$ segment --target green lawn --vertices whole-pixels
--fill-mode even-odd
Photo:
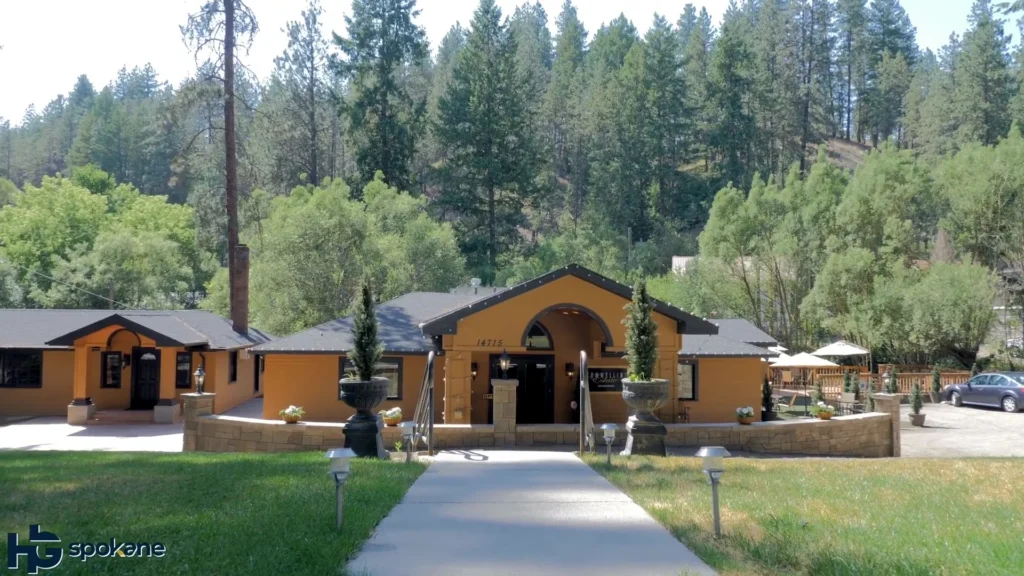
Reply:
[[[586,461],[621,489],[715,569],[725,574],[847,574],[876,575],[977,574],[981,575],[1020,574],[1024,571],[1024,498],[1021,493],[1024,459],[929,460],[925,459],[728,459],[720,491],[723,539],[713,539],[710,488],[697,458],[615,457],[609,469],[601,456],[587,456]]]
[[[95,558],[84,562],[66,557],[57,569],[40,573],[67,574],[339,574],[350,557],[424,470],[424,465],[361,460],[352,463],[352,471],[345,486],[345,524],[341,534],[335,531],[334,481],[327,474],[328,462],[321,452],[281,454],[140,454],[81,452],[0,452],[0,563],[7,560],[7,532],[17,531],[25,544],[29,524],[41,524],[42,529],[57,534],[67,552],[69,542],[109,542],[112,536],[120,541],[163,543],[167,550],[165,558]]]

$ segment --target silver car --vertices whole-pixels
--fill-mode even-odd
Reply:
[[[953,406],[961,406],[966,404],[997,407],[1007,412],[1017,412],[1024,407],[1024,372],[996,372],[979,374],[966,382],[959,384],[952,384],[945,387],[942,393],[944,399],[948,400]]]

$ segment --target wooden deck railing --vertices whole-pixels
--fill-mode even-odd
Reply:
[[[897,373],[897,385],[899,393],[905,395],[910,394],[915,381],[921,385],[922,391],[926,394],[930,391],[932,375],[930,372],[919,372]],[[809,390],[813,390],[815,382],[820,383],[824,394],[828,397],[836,395],[843,391],[843,374],[816,374],[808,384]],[[950,384],[966,382],[970,377],[970,373],[966,371],[957,371],[955,372],[942,372],[940,378],[942,388]],[[863,383],[870,379],[873,385],[873,390],[881,392],[883,387],[881,375],[862,372],[856,376],[863,389]]]

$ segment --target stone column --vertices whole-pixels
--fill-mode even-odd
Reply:
[[[175,398],[175,386],[177,362],[177,349],[163,348],[161,352],[160,361],[159,400],[153,410],[153,423],[169,424],[179,421],[181,410]]]
[[[495,443],[495,447],[508,446],[516,446],[516,428],[517,392],[518,380],[510,379],[492,379],[491,384],[493,388],[493,414]]]
[[[900,406],[901,394],[873,393],[872,397],[875,403],[875,412],[885,413],[890,415],[891,419],[891,429],[892,443],[891,456],[898,457],[901,455],[901,446],[900,425],[901,419]]]
[[[213,407],[216,394],[210,393],[185,393],[180,396],[184,404],[184,419],[185,423],[183,441],[183,451],[199,451],[205,448],[199,437],[199,419],[213,414]]]
[[[74,346],[73,398],[68,407],[68,414],[67,421],[68,425],[84,426],[95,413],[95,406],[87,391],[89,347],[85,346]]]

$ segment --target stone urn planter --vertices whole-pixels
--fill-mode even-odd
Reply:
[[[363,381],[353,378],[346,378],[339,381],[340,398],[345,404],[355,409],[356,413],[347,420],[344,431],[345,438],[344,447],[350,448],[360,457],[387,459],[388,455],[384,447],[381,431],[385,425],[372,410],[387,398],[389,379],[382,377],[375,377],[369,381]]]
[[[647,381],[633,381],[622,379],[622,396],[625,402],[634,413],[628,420],[626,427],[628,434],[625,450],[621,451],[623,455],[644,454],[666,456],[665,437],[667,433],[665,425],[653,413],[668,401],[670,392],[669,381],[662,379],[654,379]]]
[[[926,414],[922,413],[914,414],[912,413],[907,415],[911,424],[916,427],[924,427],[925,418]]]

